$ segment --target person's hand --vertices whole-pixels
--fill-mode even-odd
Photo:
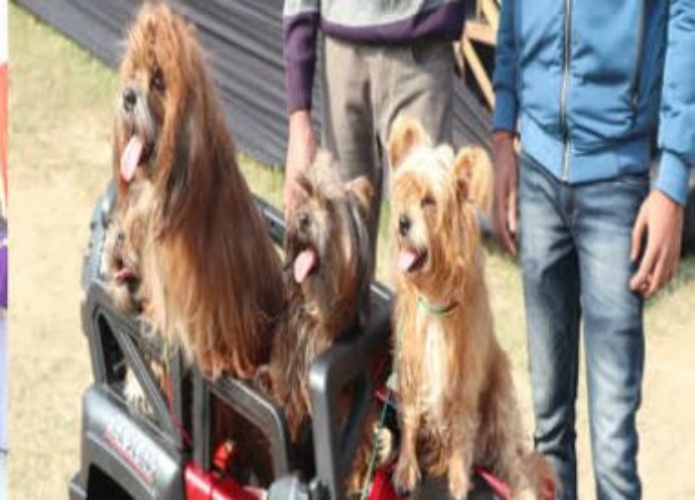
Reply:
[[[684,210],[682,206],[657,189],[653,189],[640,208],[632,234],[632,240],[631,261],[636,262],[641,255],[646,234],[646,246],[639,268],[630,281],[629,285],[631,290],[640,294],[646,298],[651,297],[675,276],[679,264],[680,256]]]
[[[284,200],[284,208],[285,218],[287,219],[294,208],[296,188],[296,179],[300,172],[310,164],[314,157],[316,150],[316,143],[309,110],[298,110],[291,113],[289,120],[289,131],[288,146],[285,169]]]
[[[510,132],[498,131],[493,134],[492,140],[493,158],[495,169],[495,189],[494,220],[497,237],[499,242],[508,253],[516,256],[517,250],[517,193],[518,169],[517,158],[514,145],[514,136]]]

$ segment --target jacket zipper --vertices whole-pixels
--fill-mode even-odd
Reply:
[[[563,140],[563,157],[562,180],[567,182],[569,177],[569,161],[570,139],[566,110],[567,102],[567,92],[569,72],[570,41],[571,11],[571,0],[565,0],[565,7],[566,11],[565,16],[564,39],[563,74],[560,101],[560,117]]]
[[[646,6],[644,1],[640,2],[639,27],[636,51],[636,57],[634,66],[635,70],[631,84],[630,94],[632,111],[633,111],[633,119],[636,119],[639,103],[641,78],[642,74],[644,38],[646,26]]]

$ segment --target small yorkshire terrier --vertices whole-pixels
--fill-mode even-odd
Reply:
[[[238,167],[234,146],[202,51],[192,26],[163,2],[145,3],[129,30],[124,58],[120,68],[120,86],[114,140],[114,175],[118,191],[117,221],[111,237],[115,254],[113,278],[115,289],[132,293],[119,299],[123,306],[144,305],[142,316],[173,346],[179,346],[206,376],[215,377],[223,373],[251,379],[257,367],[268,361],[276,324],[283,314],[282,269],[280,259],[247,184]]]
[[[117,308],[127,314],[142,314],[146,306],[145,301],[147,294],[143,287],[141,276],[143,250],[149,228],[150,212],[152,206],[153,192],[151,183],[144,181],[131,184],[129,196],[120,207],[116,207],[107,225],[103,255],[102,253],[110,293]]]
[[[466,499],[470,486],[470,476],[473,464],[487,467],[510,485],[513,498],[537,499],[548,481],[553,485],[554,478],[543,458],[526,451],[508,358],[496,340],[484,277],[483,258],[473,193],[481,191],[477,183],[490,181],[489,162],[479,160],[486,153],[476,148],[464,148],[455,156],[450,146],[434,146],[419,122],[401,116],[394,124],[389,140],[388,152],[393,174],[391,182],[391,226],[397,249],[397,298],[394,317],[394,350],[402,441],[392,481],[399,491],[412,491],[420,481],[421,469],[435,476],[448,475],[449,492],[456,499]]]
[[[125,314],[148,317],[148,292],[145,288],[147,283],[142,280],[142,258],[148,238],[151,211],[154,193],[152,184],[145,179],[132,181],[129,187],[129,194],[120,206],[116,207],[108,223],[102,257],[107,278],[108,290],[113,300],[115,307]],[[131,410],[142,415],[151,416],[153,410],[132,370],[128,369],[125,376],[123,391],[126,400]],[[166,355],[159,356],[146,355],[149,366],[162,388],[165,387],[167,372]]]
[[[368,305],[364,299],[368,296],[372,272],[368,226],[369,207],[373,193],[372,186],[364,176],[343,185],[337,178],[337,166],[328,152],[320,151],[311,167],[298,178],[298,202],[288,222],[286,242],[286,260],[288,268],[285,284],[288,300],[288,318],[282,329],[287,331],[275,336],[269,369],[272,392],[278,399],[285,410],[292,436],[296,438],[300,426],[310,411],[307,376],[311,362],[333,344],[335,340],[351,326],[357,326],[362,322]]]
[[[342,184],[338,178],[338,165],[327,151],[319,151],[315,160],[298,179],[298,202],[288,221],[286,244],[286,263],[287,320],[282,326],[282,332],[276,334],[270,361],[266,371],[259,371],[257,382],[262,389],[273,396],[284,410],[293,441],[297,440],[302,426],[308,419],[311,413],[308,379],[309,368],[314,359],[333,345],[337,338],[351,327],[364,326],[368,312],[369,289],[373,273],[368,225],[373,188],[365,176]],[[361,449],[362,459],[366,464],[366,452]]]

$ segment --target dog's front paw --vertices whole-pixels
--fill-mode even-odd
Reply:
[[[129,368],[126,373],[123,390],[123,394],[130,412],[134,414],[145,416],[151,416],[153,413],[153,409],[145,394],[143,389],[136,377]]]
[[[449,480],[449,490],[453,498],[457,500],[463,500],[467,497],[470,486],[470,480],[467,471],[461,467],[457,467],[449,470],[448,478]]]
[[[420,480],[420,471],[416,460],[401,456],[398,461],[393,474],[392,481],[394,487],[399,496],[405,496],[414,490]]]

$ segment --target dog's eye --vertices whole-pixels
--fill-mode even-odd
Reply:
[[[156,69],[153,77],[151,81],[151,86],[156,90],[160,92],[164,92],[165,88],[165,84],[163,76],[161,69]]]
[[[435,207],[436,203],[434,199],[431,195],[427,195],[421,199],[421,207],[424,208],[431,207]]]
[[[304,232],[308,231],[310,227],[311,223],[311,217],[306,213],[302,213],[298,215],[298,225],[300,230]]]

